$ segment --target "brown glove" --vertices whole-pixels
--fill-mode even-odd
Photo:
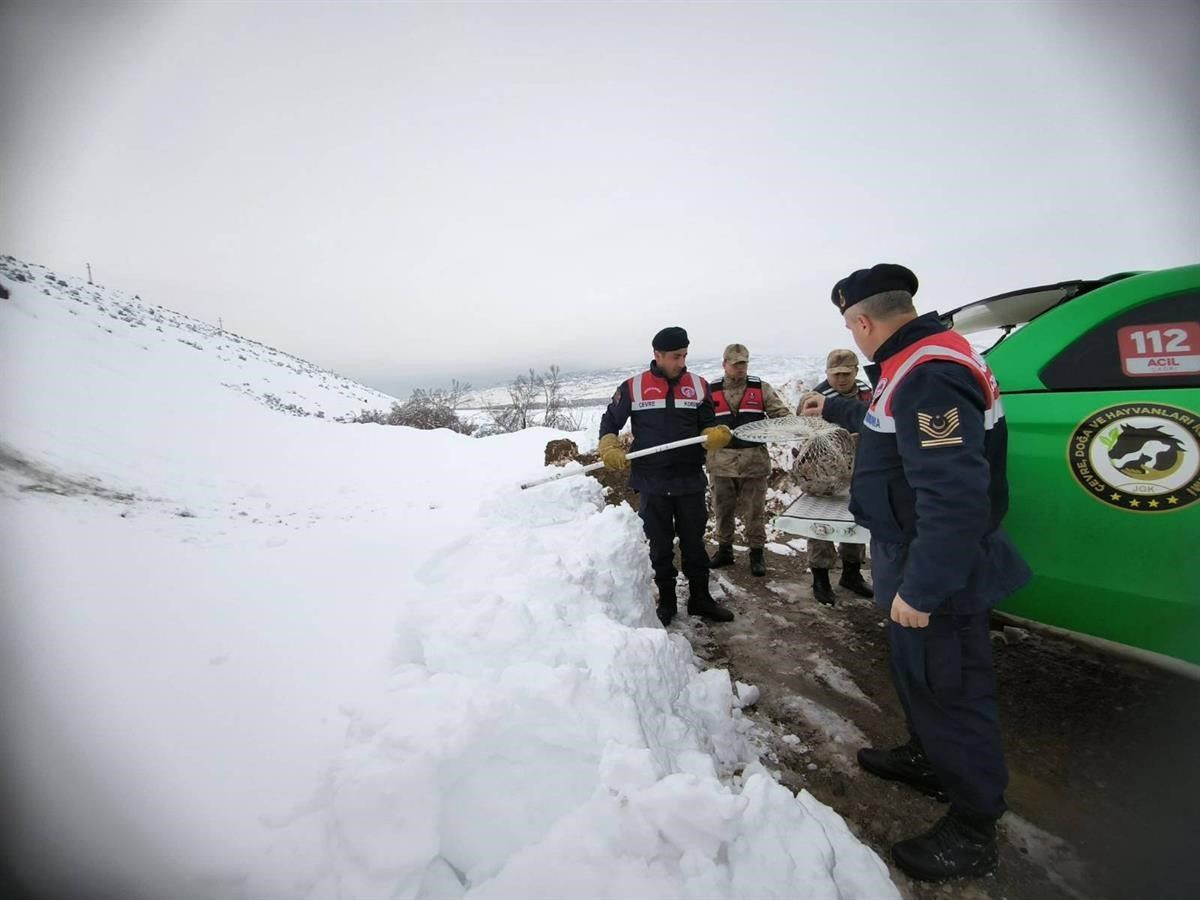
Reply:
[[[717,426],[704,429],[702,433],[707,439],[704,445],[706,450],[714,451],[722,449],[728,445],[732,440],[733,436],[729,428],[723,424]]]
[[[621,446],[617,434],[610,433],[603,436],[600,440],[598,450],[600,457],[607,469],[617,471],[628,468],[629,464],[625,451]]]

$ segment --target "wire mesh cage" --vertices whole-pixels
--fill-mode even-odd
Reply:
[[[791,469],[792,477],[805,494],[816,496],[827,496],[843,494],[848,491],[853,467],[854,445],[852,436],[843,428],[824,422],[826,428],[814,431],[811,435],[797,442],[795,458]]]
[[[789,443],[793,445],[792,477],[805,493],[812,496],[828,496],[844,494],[848,491],[855,449],[854,440],[850,433],[840,427],[813,416],[791,416],[764,420],[741,426],[737,430],[737,437],[754,442]]]

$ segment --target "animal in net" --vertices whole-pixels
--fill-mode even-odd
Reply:
[[[848,491],[853,466],[854,442],[849,432],[833,424],[817,420],[821,424],[813,428],[810,434],[798,441],[791,471],[794,479],[805,494],[820,496],[840,495]]]

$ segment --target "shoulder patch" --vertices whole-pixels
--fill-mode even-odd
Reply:
[[[918,411],[917,416],[917,424],[921,436],[920,447],[924,449],[940,447],[962,445],[963,440],[959,415],[957,407],[953,407],[940,413]]]

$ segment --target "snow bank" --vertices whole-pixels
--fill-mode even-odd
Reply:
[[[4,760],[14,798],[6,861],[50,890],[109,886],[126,896],[285,898],[720,897],[896,897],[881,860],[854,839],[838,816],[805,793],[796,798],[757,764],[727,671],[698,671],[688,641],[661,628],[653,614],[648,561],[639,522],[627,507],[605,507],[598,482],[577,477],[522,492],[514,485],[538,472],[548,430],[478,440],[443,432],[337,424],[310,411],[356,408],[367,393],[304,364],[288,367],[289,402],[311,414],[287,414],[261,396],[280,377],[275,352],[239,353],[219,335],[197,349],[188,322],[122,297],[123,318],[104,290],[48,277],[13,283],[11,260],[0,271],[13,296],[0,304],[0,344],[7,384],[0,420],[0,541],[5,548],[3,633]]]

